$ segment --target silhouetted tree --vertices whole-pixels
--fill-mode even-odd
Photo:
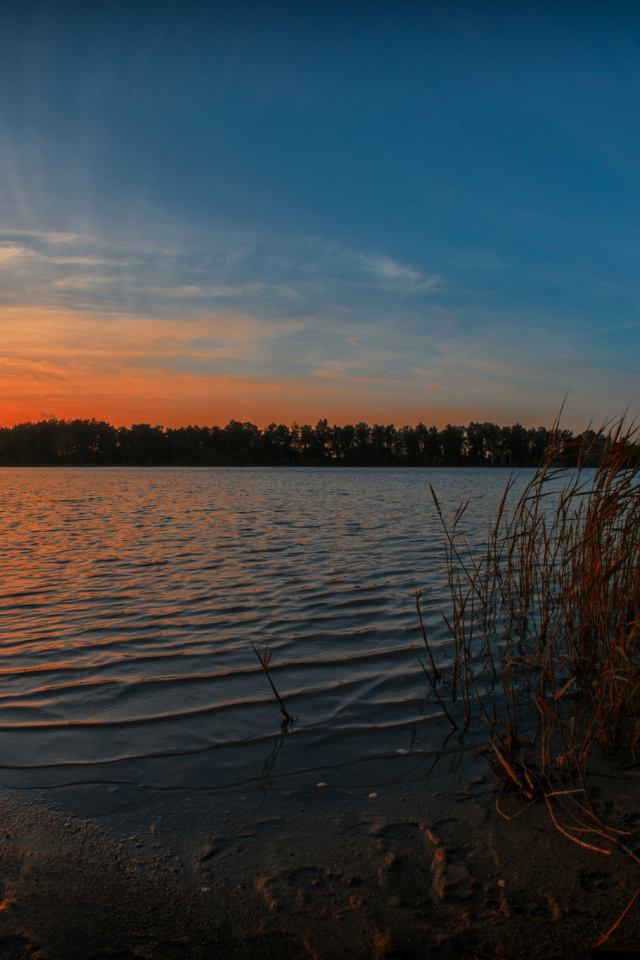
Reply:
[[[213,466],[273,465],[444,466],[535,466],[540,462],[551,439],[550,431],[544,427],[526,429],[520,424],[505,426],[473,421],[466,427],[448,424],[443,430],[420,423],[416,427],[360,423],[330,426],[326,419],[319,420],[315,426],[294,423],[290,426],[273,422],[262,430],[252,423],[232,420],[225,426],[168,428],[143,423],[118,428],[97,419],[50,420],[23,423],[0,429],[0,465],[190,465]],[[604,449],[607,437],[598,438],[592,429],[576,436],[569,430],[562,430],[555,437],[556,446],[569,462],[577,462],[584,445],[596,442]]]
[[[462,462],[464,454],[465,428],[462,426],[456,426],[449,424],[440,432],[440,442],[442,454],[442,461],[444,465],[454,466],[458,465]]]

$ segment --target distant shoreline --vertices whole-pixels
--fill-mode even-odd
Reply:
[[[457,467],[537,467],[551,443],[565,461],[576,459],[587,443],[593,452],[601,440],[604,446],[607,438],[590,429],[578,435],[569,430],[541,427],[527,429],[519,423],[510,426],[473,422],[465,426],[449,424],[441,429],[423,424],[402,426],[361,423],[331,426],[325,418],[313,426],[306,424],[269,424],[264,430],[251,423],[232,420],[226,426],[166,428],[143,423],[121,428],[95,419],[60,420],[55,418],[0,428],[0,466],[13,467],[69,466],[196,467]]]

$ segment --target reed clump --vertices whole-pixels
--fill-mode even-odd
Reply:
[[[462,504],[448,523],[433,489],[432,494],[444,531],[450,610],[443,613],[453,648],[453,674],[447,681],[437,665],[423,630],[430,666],[422,665],[439,700],[461,699],[466,724],[475,713],[485,718],[490,734],[486,750],[497,773],[529,802],[544,798],[556,828],[578,844],[607,853],[602,844],[588,843],[590,833],[623,846],[619,834],[603,826],[593,811],[588,792],[589,765],[596,749],[609,757],[626,749],[633,764],[640,741],[640,458],[637,427],[627,427],[623,419],[598,431],[595,439],[568,450],[555,426],[543,461],[512,508],[508,505],[515,478],[509,480],[482,553],[471,549],[462,528],[467,504]]]

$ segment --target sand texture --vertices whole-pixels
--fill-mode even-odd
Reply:
[[[497,783],[479,761],[451,791],[437,791],[429,782],[379,787],[372,799],[366,789],[318,788],[310,784],[298,790],[263,789],[214,797],[177,792],[106,815],[88,818],[66,813],[49,798],[2,790],[0,856],[0,959],[73,960],[200,958],[350,958],[524,958],[582,958],[617,918],[640,884],[640,867],[615,848],[609,856],[584,850],[557,834],[542,803],[507,822],[496,813]],[[594,780],[597,809],[607,822],[628,832],[625,843],[637,850],[640,818],[640,777],[616,767]],[[600,957],[640,957],[640,897]],[[521,808],[517,796],[502,794],[501,805],[511,813]]]

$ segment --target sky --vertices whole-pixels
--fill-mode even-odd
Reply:
[[[0,31],[0,424],[54,417],[95,417],[116,423],[223,424],[231,420],[302,422],[466,423],[472,420],[549,425],[568,391],[563,423],[575,429],[640,406],[640,6],[622,3],[356,2],[109,2],[21,2],[2,4]]]

